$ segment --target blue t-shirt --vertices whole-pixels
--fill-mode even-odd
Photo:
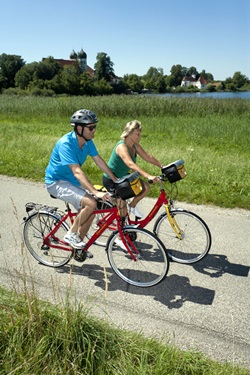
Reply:
[[[76,135],[74,131],[65,134],[62,138],[58,140],[52,152],[49,163],[45,171],[45,184],[51,184],[56,181],[62,180],[67,181],[71,183],[76,186],[80,186],[79,182],[74,176],[69,166],[71,164],[78,164],[82,166],[88,155],[94,157],[98,155],[98,153],[94,143],[92,140],[86,142],[82,148],[79,147],[78,142]]]

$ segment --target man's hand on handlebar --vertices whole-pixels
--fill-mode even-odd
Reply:
[[[101,192],[97,191],[98,192],[94,195],[99,199],[102,199],[104,201],[108,201],[106,200],[110,199],[110,193],[108,192]]]

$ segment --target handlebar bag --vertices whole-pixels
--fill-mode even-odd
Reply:
[[[168,179],[170,183],[173,183],[186,177],[187,175],[187,173],[185,169],[184,162],[182,159],[180,159],[176,161],[167,165],[162,168],[162,172]]]
[[[140,179],[140,175],[137,171],[133,173],[129,174],[121,178],[116,182],[115,183],[115,191],[117,195],[118,196],[122,199],[125,200],[133,197],[139,194],[140,194],[143,189],[143,187]]]

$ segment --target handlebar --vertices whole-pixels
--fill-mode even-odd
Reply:
[[[158,176],[157,177],[161,180],[160,184],[162,181],[164,182],[168,180],[166,176],[163,174]],[[153,184],[153,181],[152,180],[148,180],[149,185],[150,184]]]

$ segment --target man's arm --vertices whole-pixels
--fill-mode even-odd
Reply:
[[[96,195],[97,191],[91,183],[87,177],[82,170],[79,164],[70,164],[69,166],[72,171],[72,172],[79,182],[83,188],[87,190],[91,193],[95,195]]]
[[[94,157],[92,157],[92,158],[97,166],[113,180],[114,182],[117,181],[117,177],[114,174],[110,169],[104,160],[98,155]]]

